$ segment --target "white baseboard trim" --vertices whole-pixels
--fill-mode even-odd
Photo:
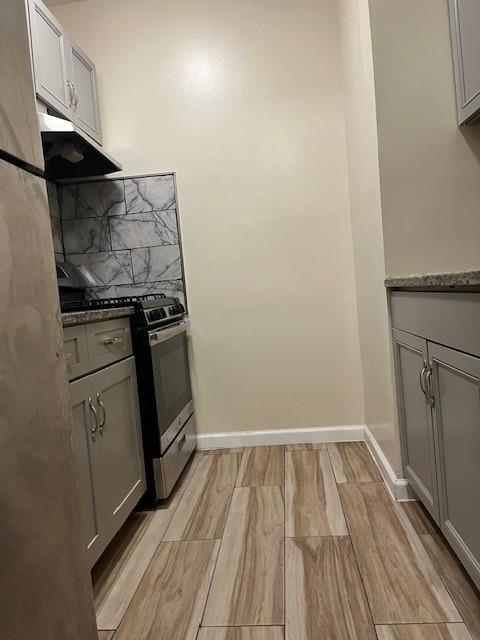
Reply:
[[[366,444],[380,471],[387,487],[395,501],[407,501],[416,499],[409,489],[408,481],[406,479],[397,477],[388,460],[381,449],[377,441],[367,426],[365,426],[364,431]]]
[[[364,441],[365,425],[345,425],[346,426],[277,429],[199,434],[197,436],[197,448],[201,450],[217,448],[224,448],[288,444],[337,442],[348,441]]]
[[[397,477],[388,460],[368,427],[364,425],[343,425],[345,426],[300,428],[293,428],[198,434],[197,438],[197,449],[202,450],[221,448],[247,447],[269,445],[360,441],[365,441],[369,450],[379,469],[387,487],[395,501],[406,501],[416,499],[409,489],[407,479]]]

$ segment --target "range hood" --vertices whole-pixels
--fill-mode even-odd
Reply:
[[[74,178],[100,176],[122,170],[122,165],[114,159],[99,145],[84,133],[72,122],[55,116],[40,112],[38,115],[45,159],[45,171],[46,177],[55,180]]]

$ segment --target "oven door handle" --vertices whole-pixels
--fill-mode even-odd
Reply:
[[[170,328],[166,328],[149,332],[149,340],[150,346],[154,346],[158,344],[162,343],[182,333],[186,333],[188,329],[189,324],[188,320],[181,323]]]

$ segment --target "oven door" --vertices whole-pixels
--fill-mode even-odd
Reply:
[[[163,454],[192,413],[193,409],[188,356],[187,336],[188,322],[183,322],[177,325],[149,332],[149,341],[151,352],[155,396],[157,412],[161,454]]]

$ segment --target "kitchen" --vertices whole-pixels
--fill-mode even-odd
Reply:
[[[463,0],[424,3],[356,0],[243,3],[186,0],[172,5],[154,0],[79,0],[75,2],[4,0],[0,33],[0,103],[2,288],[1,465],[2,560],[0,627],[5,638],[115,638],[261,639],[294,638],[480,638],[480,467],[478,301],[479,289],[479,159],[477,34],[480,11]]]

